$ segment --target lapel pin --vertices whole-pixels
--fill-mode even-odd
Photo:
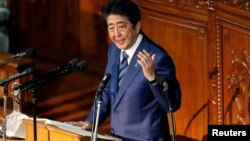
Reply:
[[[137,63],[133,66],[138,67],[140,65]]]

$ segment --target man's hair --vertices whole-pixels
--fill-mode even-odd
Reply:
[[[130,0],[109,0],[109,2],[105,5],[104,5],[101,10],[102,14],[102,17],[105,22],[107,22],[107,18],[110,14],[114,14],[124,16],[130,21],[133,26],[134,27],[135,27],[137,23],[141,20],[141,16],[139,8],[135,3]]]

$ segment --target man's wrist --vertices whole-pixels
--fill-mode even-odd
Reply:
[[[149,81],[148,82],[153,85],[156,85],[158,82],[158,75],[156,73],[155,76],[153,80]]]

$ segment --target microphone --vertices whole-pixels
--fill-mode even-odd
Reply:
[[[51,73],[55,74],[55,72],[58,72],[67,70],[72,68],[76,66],[78,62],[79,64],[80,60],[79,58],[75,58],[71,60],[68,62],[68,64],[61,66],[58,67],[53,70],[52,71]]]
[[[55,77],[66,74],[76,71],[78,71],[85,70],[88,66],[88,65],[84,60],[80,61],[81,60],[76,58],[74,59],[73,59],[70,61],[69,62],[67,65],[62,66],[55,69],[51,72],[48,74],[46,74],[46,77],[51,77],[52,80]]]
[[[33,57],[34,56],[36,52],[34,48],[30,48],[28,49],[24,52],[18,53],[14,55],[11,56],[11,58],[16,58],[29,57]]]
[[[163,80],[159,80],[161,81],[159,82],[163,87],[168,89],[168,85],[165,79],[161,79]]]
[[[81,62],[80,60],[80,62],[76,64],[75,69],[72,71],[79,71],[87,69],[88,65],[83,59]]]
[[[161,77],[157,76],[157,83],[161,85],[163,87],[163,91],[166,92],[167,92],[169,88],[168,85],[166,81],[167,81],[166,78],[167,77]]]
[[[29,74],[33,72],[34,70],[34,68],[27,68],[27,69],[20,73],[18,73],[9,77],[5,79],[0,81],[0,85],[2,86],[11,81],[21,77]]]
[[[82,70],[86,69],[88,65],[87,64],[84,60],[80,61],[81,60],[76,58],[74,59],[73,59],[67,64],[63,66],[59,67],[58,67],[50,72],[47,73],[41,76],[30,81],[26,82],[25,83],[14,87],[13,90],[21,89],[20,90],[20,91],[24,91],[33,88],[37,88],[43,85],[49,81],[50,81],[63,75],[68,74],[75,71]]]
[[[98,87],[96,94],[97,98],[100,94],[101,96],[101,94],[103,90],[106,86],[108,82],[111,77],[111,74],[107,73],[106,73],[103,78],[101,82]]]

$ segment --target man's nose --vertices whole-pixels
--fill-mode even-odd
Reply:
[[[118,28],[119,27],[116,27],[114,32],[115,36],[120,36],[121,34]]]

